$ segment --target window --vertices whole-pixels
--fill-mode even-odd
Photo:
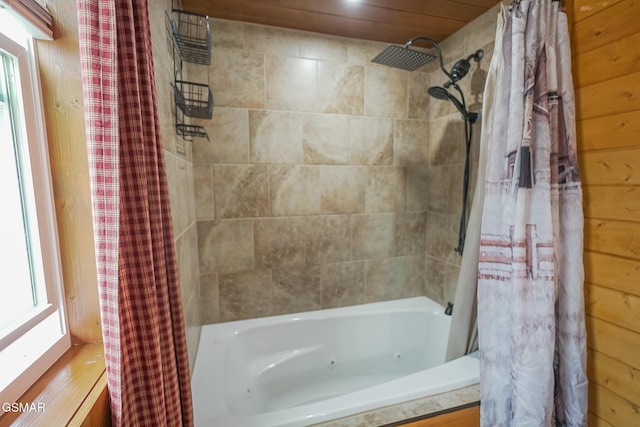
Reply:
[[[0,214],[0,338],[0,402],[15,402],[71,345],[66,327],[55,217],[47,147],[43,123],[38,74],[32,39],[22,29],[22,25],[8,14],[7,10],[0,8],[0,198],[2,204]]]

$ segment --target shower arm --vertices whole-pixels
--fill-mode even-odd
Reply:
[[[408,48],[413,45],[414,42],[420,40],[428,41],[436,50],[438,54],[438,58],[440,67],[443,72],[449,79],[453,81],[453,76],[445,69],[443,61],[442,54],[441,50],[437,42],[430,38],[426,36],[415,36],[404,45],[405,48]]]

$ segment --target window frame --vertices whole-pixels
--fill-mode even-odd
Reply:
[[[44,349],[44,345],[35,352],[34,361],[4,388],[0,390],[0,402],[14,402],[62,356],[71,347],[71,342],[65,307],[62,273],[52,180],[44,118],[44,114],[36,53],[33,38],[25,35],[24,44],[16,40],[17,37],[0,32],[0,49],[15,58],[15,71],[19,81],[19,95],[21,99],[21,116],[18,130],[21,134],[22,149],[29,157],[28,166],[30,190],[33,194],[35,203],[34,222],[37,226],[37,230],[31,230],[38,236],[45,292],[46,302],[23,318],[20,324],[0,338],[0,354],[5,351],[12,351],[11,346],[40,326],[46,321],[59,321],[60,336]],[[0,408],[0,415],[5,411]]]

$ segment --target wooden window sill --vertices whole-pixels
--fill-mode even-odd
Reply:
[[[34,411],[20,412],[7,412],[0,417],[0,427],[45,425],[56,426],[110,426],[110,419],[104,355],[104,350],[102,344],[84,344],[71,347],[16,403],[30,404]]]

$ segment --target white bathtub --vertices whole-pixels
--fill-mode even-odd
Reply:
[[[444,364],[444,360],[451,317],[443,314],[443,307],[424,297],[334,309],[203,326],[192,381],[196,427],[251,427],[304,426],[475,384],[479,382],[479,365],[476,357],[470,355]]]

